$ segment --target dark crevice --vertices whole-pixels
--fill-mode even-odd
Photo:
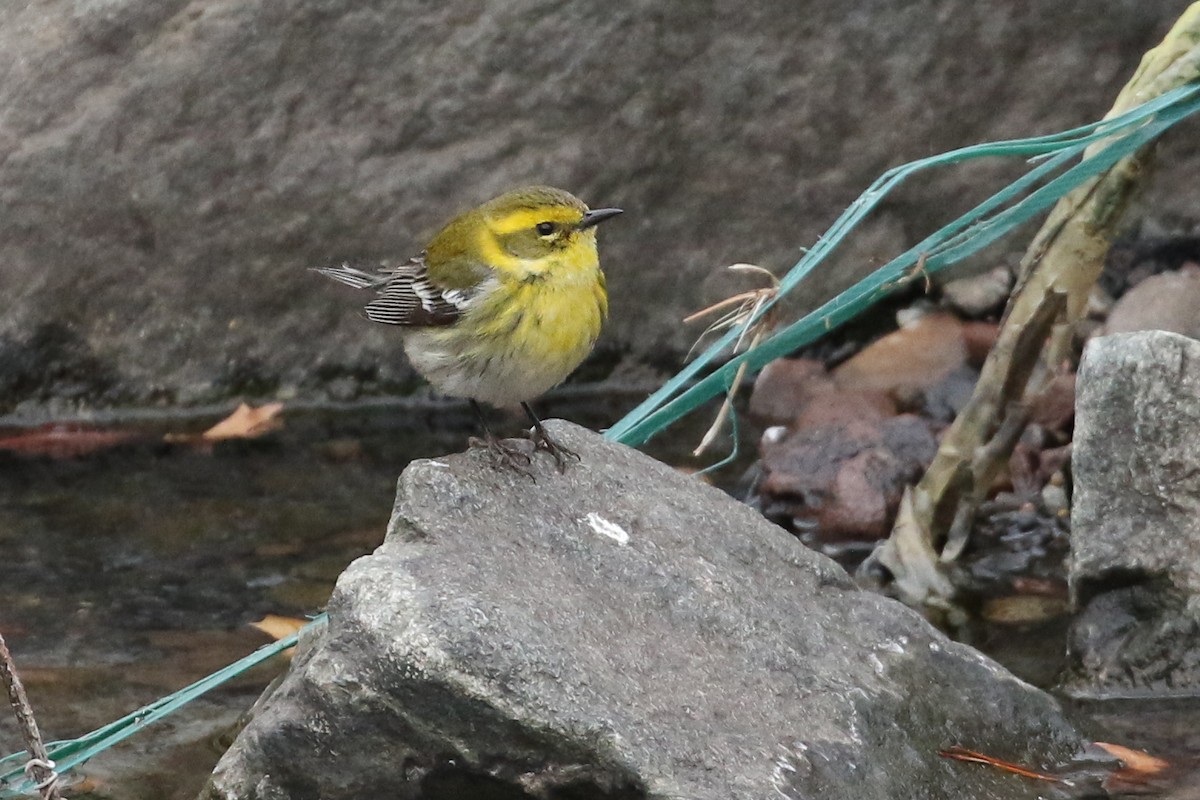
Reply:
[[[1170,583],[1164,576],[1141,569],[1120,567],[1107,570],[1077,584],[1075,591],[1077,601],[1081,606],[1085,605],[1098,595],[1134,588],[1159,589],[1166,590],[1170,589]]]
[[[534,790],[528,790],[513,782],[480,772],[457,766],[444,766],[430,772],[421,779],[419,800],[460,800],[465,797],[474,800],[646,800],[646,791],[638,786],[628,785],[611,788],[602,787],[592,780],[582,779],[567,781],[559,785],[544,785]],[[531,785],[548,783],[545,779],[531,777]]]

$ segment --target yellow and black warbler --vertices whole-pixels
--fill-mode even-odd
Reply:
[[[364,308],[368,320],[402,327],[405,351],[414,368],[443,394],[469,399],[483,426],[489,448],[508,464],[528,458],[505,444],[491,432],[477,401],[500,405],[520,403],[532,423],[534,440],[550,452],[563,469],[569,451],[552,440],[527,402],[562,382],[591,351],[607,313],[607,294],[598,256],[595,225],[622,212],[616,208],[590,209],[573,195],[553,187],[535,186],[510,191],[453,219],[434,237],[420,255],[398,266],[366,271],[347,264],[315,270],[352,287],[375,289],[379,295]]]

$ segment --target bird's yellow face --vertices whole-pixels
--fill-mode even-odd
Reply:
[[[597,223],[621,212],[616,209],[589,210],[579,199],[563,191],[546,187],[531,187],[510,192],[485,204],[451,225],[471,240],[467,246],[487,265],[513,276],[531,276],[554,270],[559,272],[594,271],[598,268],[595,227]]]
[[[579,228],[584,216],[584,210],[564,205],[543,205],[539,207],[522,208],[489,216],[483,235],[492,240],[488,249],[494,254],[497,249],[506,256],[529,262],[538,262],[558,256],[570,255],[573,249],[595,250],[595,231],[593,227]]]

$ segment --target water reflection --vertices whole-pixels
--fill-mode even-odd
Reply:
[[[202,431],[212,420],[151,420],[121,427],[136,434],[85,457],[60,448],[49,455],[0,453],[0,625],[16,659],[46,738],[69,738],[94,729],[241,658],[267,640],[247,624],[268,614],[300,616],[320,611],[345,565],[380,545],[392,506],[396,477],[410,460],[461,450],[475,425],[464,405],[399,406],[384,404],[340,413],[323,410],[287,412],[285,429],[264,438],[203,446],[162,443],[165,432]],[[283,666],[278,662],[261,666],[86,765],[81,773],[96,795],[131,799],[194,798],[219,755],[218,741]],[[618,411],[572,408],[568,401],[547,410],[596,426],[608,424]],[[0,711],[0,756],[23,748],[10,714]],[[497,425],[515,432],[516,416]]]

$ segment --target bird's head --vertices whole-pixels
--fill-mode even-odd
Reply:
[[[621,213],[621,209],[609,208],[591,210],[579,199],[567,192],[551,187],[536,186],[513,190],[486,203],[479,208],[479,246],[486,262],[500,268],[508,266],[535,273],[554,266],[596,267],[597,262],[595,228],[597,224]]]

